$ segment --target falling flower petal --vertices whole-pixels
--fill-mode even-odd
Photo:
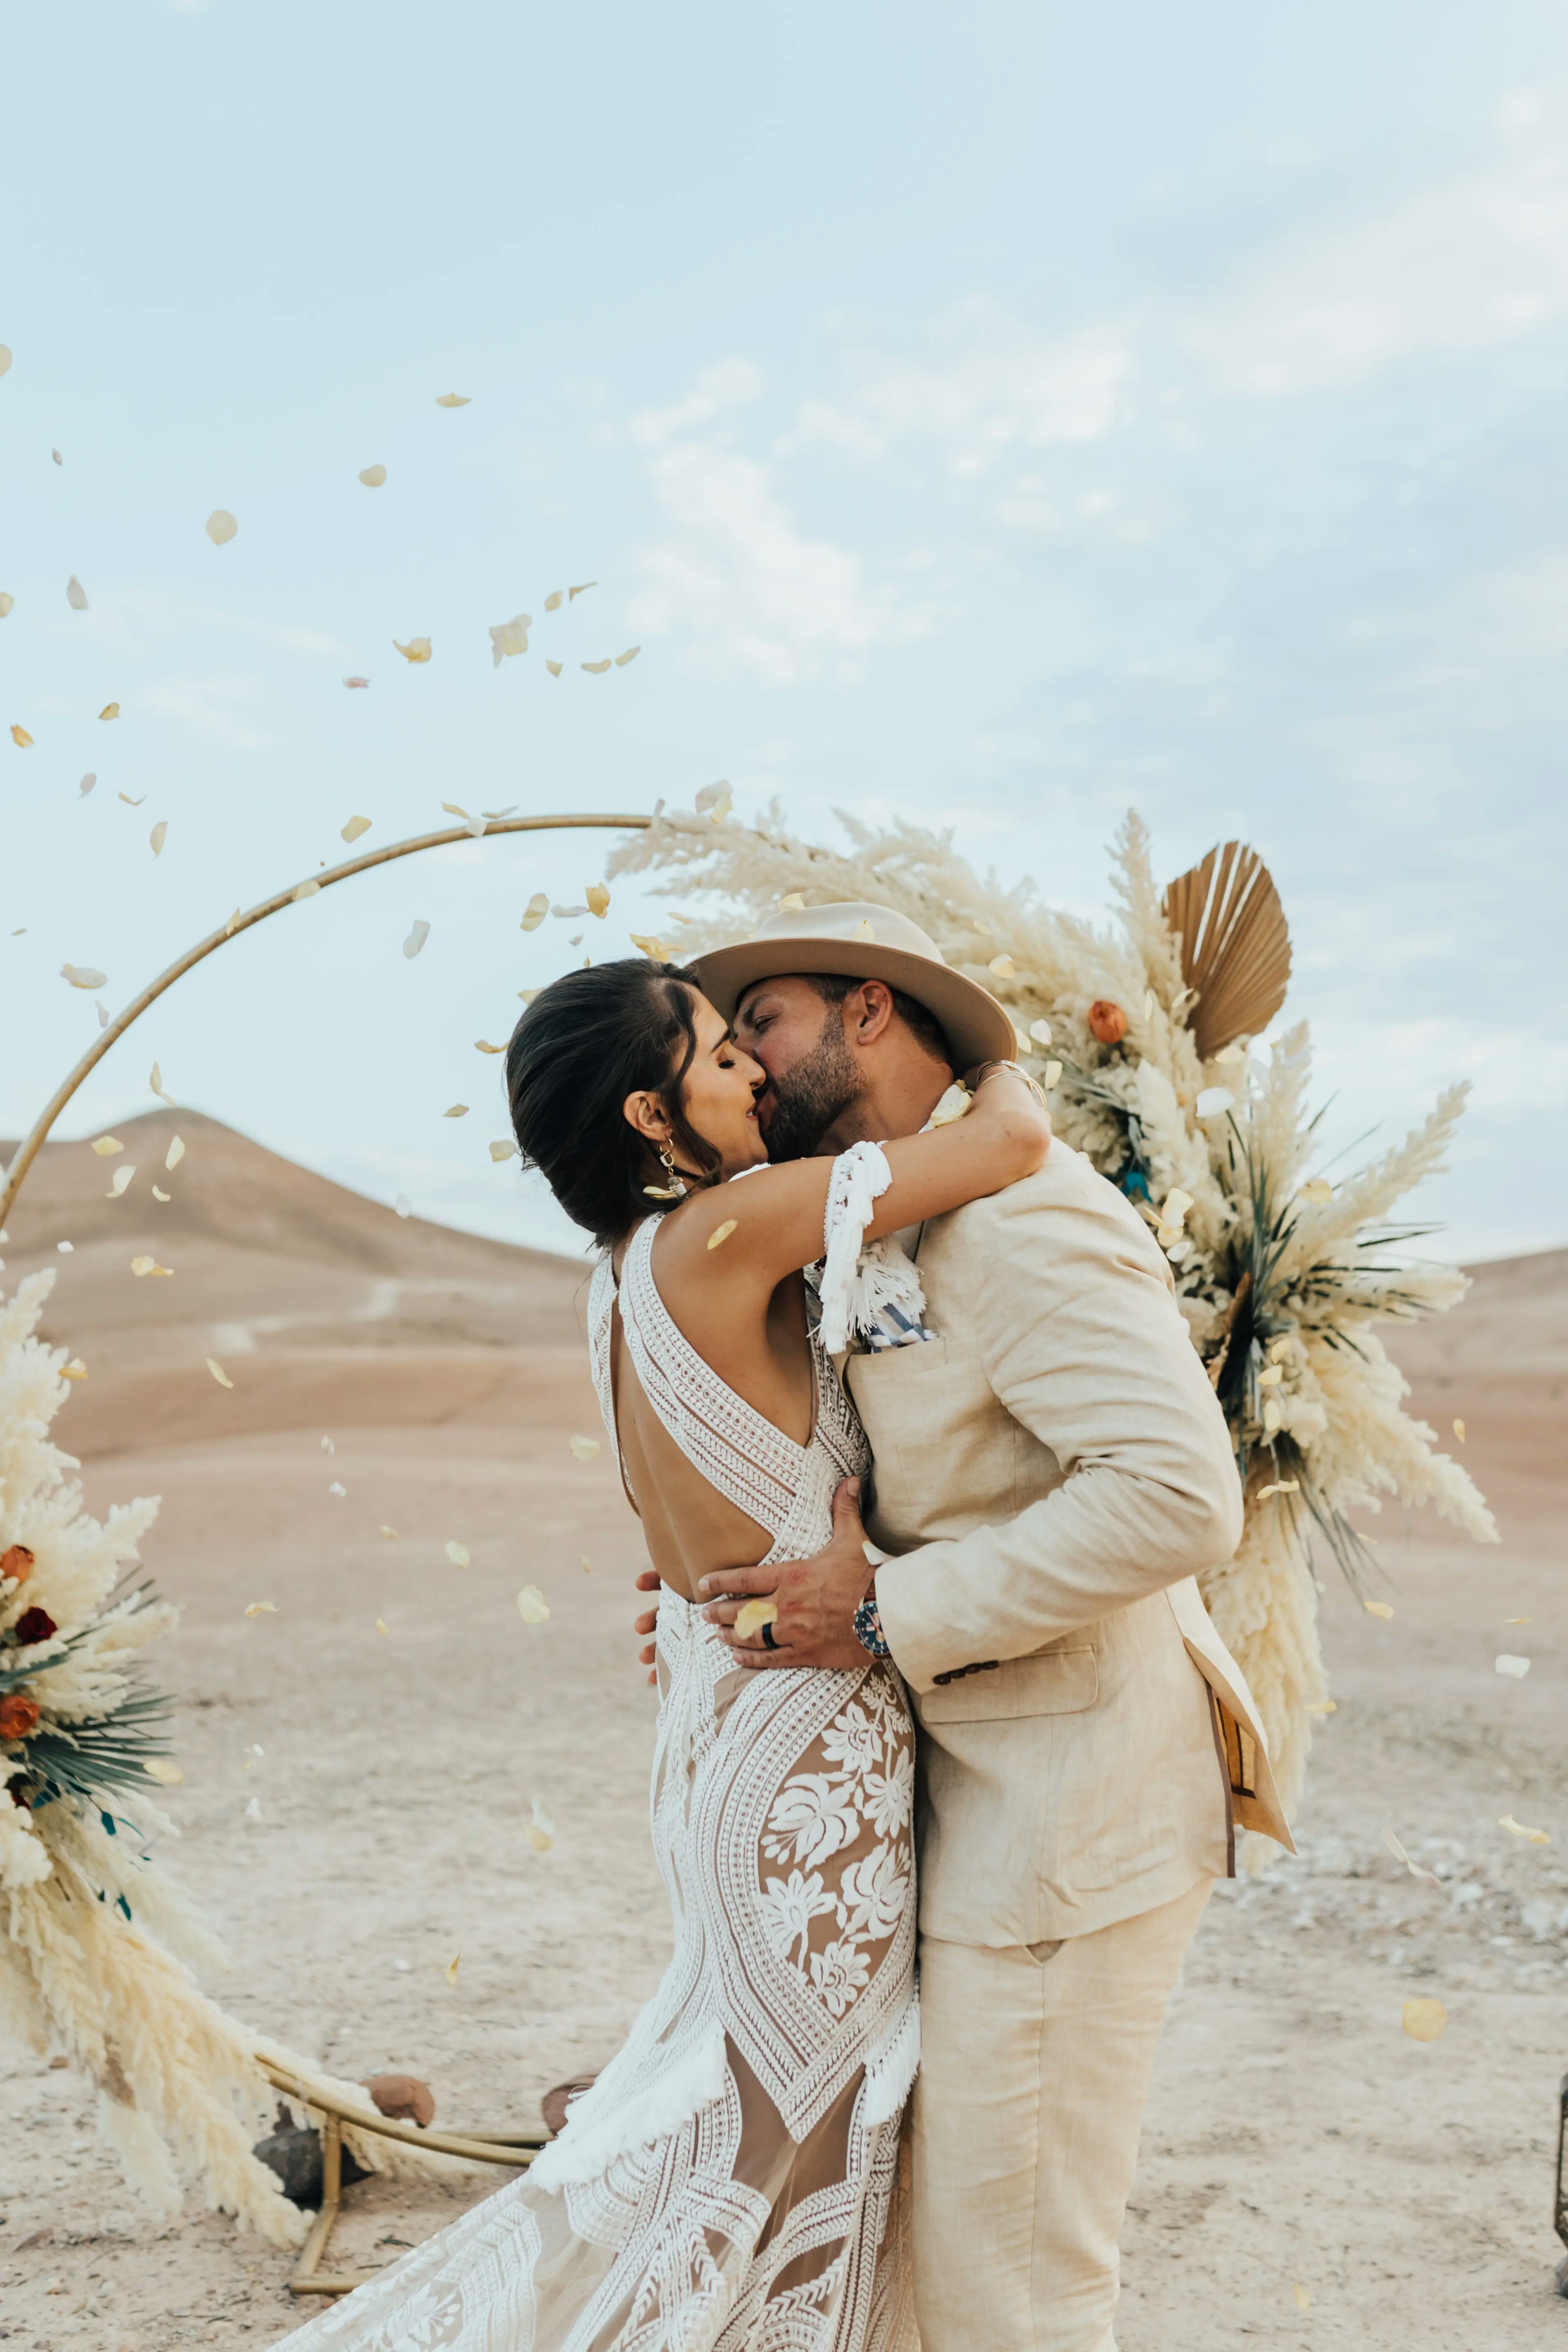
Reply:
[[[1300,1481],[1292,1479],[1272,1481],[1259,1489],[1258,1499],[1262,1500],[1277,1495],[1299,1492]]]
[[[598,675],[605,673],[611,666],[611,660],[607,657],[600,660],[580,663],[580,668],[588,674]]]
[[[1499,1818],[1499,1825],[1524,1842],[1543,1846],[1551,1843],[1550,1833],[1544,1830],[1521,1824],[1510,1814],[1506,1813]]]
[[[581,1561],[582,1572],[586,1574],[591,1572],[591,1560],[587,1555],[583,1555]]]
[[[335,1454],[335,1443],[329,1433],[323,1433],[321,1442],[321,1450],[330,1454]]]
[[[1173,1232],[1181,1232],[1186,1214],[1194,1205],[1194,1196],[1179,1187],[1169,1190],[1158,1213],[1162,1226]]]
[[[1394,1614],[1394,1607],[1386,1602],[1373,1601],[1366,1601],[1363,1605],[1367,1612],[1385,1621],[1392,1620]]]
[[[86,593],[76,575],[71,575],[67,585],[68,603],[73,610],[81,611],[87,609],[89,601]]]
[[[142,1277],[152,1273],[156,1261],[149,1255],[139,1255],[131,1261],[131,1266],[133,1276]]]
[[[588,910],[585,903],[582,905],[552,905],[550,910],[552,917],[562,919],[574,919],[586,914]]]
[[[173,1196],[163,1192],[154,1184],[152,1188],[153,1197],[159,1202],[166,1204]]]
[[[291,894],[291,900],[297,903],[320,894],[321,885],[318,880],[311,879],[299,885]]]
[[[1389,1849],[1414,1877],[1441,1887],[1442,1882],[1436,1874],[1415,1864],[1390,1826],[1384,1830],[1384,1840]]]
[[[333,1481],[329,1486],[328,1492],[339,1498],[347,1498],[347,1489],[339,1481]]]
[[[66,962],[61,968],[61,974],[71,986],[90,992],[107,985],[107,975],[93,967],[80,967]]]
[[[147,1775],[163,1786],[178,1786],[183,1784],[184,1777],[182,1768],[173,1759],[158,1757],[144,1759],[142,1769]]]
[[[89,1377],[88,1368],[79,1357],[71,1359],[61,1370],[60,1377],[74,1382],[85,1380]]]
[[[352,845],[371,828],[373,820],[357,814],[352,816],[340,830],[341,837],[346,844]]]
[[[610,892],[603,884],[593,884],[586,887],[584,894],[588,912],[601,919],[606,916],[610,902]]]
[[[1325,1204],[1332,1200],[1332,1186],[1326,1178],[1315,1178],[1305,1182],[1299,1189],[1298,1197],[1312,1204]]]
[[[501,1163],[518,1153],[518,1146],[512,1138],[490,1142],[489,1148],[489,1155],[493,1162]]]
[[[635,645],[615,657],[615,667],[625,667],[637,657],[641,649],[639,646]]]
[[[247,1618],[253,1618],[265,1613],[279,1613],[276,1605],[269,1602],[255,1601],[246,1607],[244,1613]]]
[[[1494,1661],[1495,1671],[1500,1675],[1518,1679],[1525,1677],[1531,1670],[1531,1661],[1528,1656],[1504,1654],[1497,1656]]]
[[[1244,1037],[1234,1040],[1219,1051],[1213,1058],[1217,1065],[1227,1066],[1245,1062],[1247,1058],[1249,1041]]]
[[[552,676],[558,678],[562,675],[563,666],[561,661],[546,657],[545,667]]]
[[[401,1193],[396,1196],[394,1203],[395,1213],[403,1218],[408,1218],[412,1213],[412,1202],[406,1194]]]
[[[136,1167],[131,1163],[121,1167],[114,1172],[109,1193],[104,1197],[118,1198],[122,1196],[137,1172]]]
[[[126,804],[134,807],[139,807],[142,805],[146,797],[145,793],[140,796],[133,797],[121,791],[117,794],[121,801]]]
[[[574,1434],[569,1439],[569,1449],[574,1458],[580,1462],[588,1462],[596,1457],[601,1450],[601,1442],[595,1438]]]
[[[521,919],[521,928],[526,932],[532,931],[542,922],[549,909],[549,896],[543,892],[536,892],[531,898]]]
[[[780,1609],[775,1597],[754,1598],[744,1602],[737,1612],[733,1629],[737,1638],[744,1640],[760,1632],[764,1625],[776,1622]]]
[[[374,1620],[376,1632],[384,1636],[388,1634],[388,1629],[384,1620],[379,1617]]]
[[[60,451],[57,448],[51,448],[51,457],[54,463],[58,466],[63,466],[63,458]]]
[[[1037,1020],[1030,1024],[1028,1034],[1031,1040],[1041,1047],[1048,1047],[1052,1042],[1052,1032],[1049,1024],[1043,1020]]]
[[[262,1810],[259,1799],[253,1796],[245,1809],[245,1817],[260,1821],[262,1817]]]
[[[962,1082],[954,1081],[945,1089],[931,1111],[928,1124],[933,1129],[956,1122],[966,1116],[972,1106],[973,1098]]]
[[[219,1363],[212,1358],[206,1358],[206,1366],[215,1381],[222,1388],[232,1391],[235,1385]]]
[[[513,803],[500,809],[483,812],[486,822],[498,823],[512,814],[519,804]]]
[[[74,1244],[68,1240],[63,1240],[57,1243],[57,1249],[59,1254],[72,1254],[74,1250]]]
[[[531,1816],[527,1833],[531,1845],[538,1852],[548,1852],[554,1844],[555,1824],[536,1797],[531,1803]]]
[[[383,1538],[389,1539],[399,1539],[398,1531],[390,1526],[383,1524],[379,1528],[379,1532]]]
[[[549,593],[544,600],[544,611],[553,612],[560,608],[563,599],[564,591],[559,589]]]
[[[1504,1623],[1510,1625],[1517,1625],[1531,1622],[1529,1617],[1520,1616],[1505,1619]],[[4,1239],[4,1235],[0,1235],[0,1239]]]
[[[597,585],[596,580],[573,585],[568,590],[568,602],[574,601],[578,594],[582,593]]]
[[[546,1622],[551,1614],[550,1606],[537,1586],[527,1585],[520,1590],[516,1597],[516,1606],[525,1623],[535,1624]]]
[[[1447,2011],[1441,2001],[1432,1998],[1417,1998],[1405,2000],[1403,2007],[1403,2030],[1411,2039],[1425,2042],[1435,2042],[1442,2036],[1447,2021]]]
[[[1292,2294],[1296,2307],[1300,2311],[1304,2312],[1310,2308],[1312,2299],[1310,2293],[1304,2285],[1298,2281],[1292,2284]]]
[[[731,786],[727,781],[721,780],[700,789],[695,796],[694,805],[698,814],[707,815],[713,824],[721,824],[733,806]]]
[[[1046,1091],[1052,1091],[1059,1082],[1062,1075],[1063,1065],[1058,1060],[1051,1060],[1047,1063],[1043,1077],[1043,1085]]]
[[[444,1546],[445,1555],[450,1563],[459,1569],[467,1569],[470,1563],[470,1556],[467,1549],[457,1540],[447,1540]]]
[[[121,704],[117,701],[111,701],[105,706],[99,715],[100,720],[109,720],[117,719],[121,713]]]
[[[89,1148],[100,1157],[113,1157],[124,1149],[122,1142],[115,1137],[105,1135],[95,1139]]]
[[[468,404],[471,397],[452,392],[437,397],[437,404],[447,409],[456,409]]]
[[[361,470],[358,475],[359,483],[373,488],[378,488],[384,485],[387,477],[387,469],[384,464],[375,463]]]
[[[526,1005],[531,1004],[542,992],[541,988],[535,987],[521,990],[517,992],[520,999]]]
[[[1005,953],[1000,953],[990,961],[987,969],[995,978],[1009,979],[1015,976],[1015,963],[1011,956]]]
[[[29,748],[33,746],[34,740],[26,729],[19,724],[13,724],[10,730],[13,741],[19,748]]]
[[[164,1165],[166,1171],[172,1172],[178,1165],[184,1156],[186,1148],[182,1139],[176,1134],[172,1138],[166,1153]]]
[[[1195,1108],[1197,1117],[1201,1119],[1220,1116],[1234,1108],[1236,1097],[1228,1087],[1216,1087],[1203,1089],[1198,1093]]]
[[[732,1218],[724,1221],[715,1229],[706,1243],[707,1250],[711,1251],[722,1244],[736,1229],[737,1221]]]
[[[528,650],[528,632],[532,625],[531,614],[520,613],[505,624],[489,625],[493,667],[500,668],[503,657],[525,655]]]
[[[0,343],[0,377],[8,372],[13,361],[13,353],[8,346]]]
[[[505,1053],[505,1047],[482,1040],[476,1040],[475,1048],[484,1054],[494,1055]]]
[[[7,592],[0,592],[0,619],[6,617],[14,608],[15,600],[13,595]]]
[[[416,919],[407,937],[402,944],[402,951],[405,959],[412,960],[419,954],[429,934],[431,927],[427,920]]]
[[[94,788],[98,780],[96,772],[89,772],[81,777],[79,786],[79,793],[83,797],[89,795]]]
[[[449,1107],[443,1115],[446,1118],[454,1118],[468,1115],[469,1107],[459,1103]]]
[[[458,1980],[460,1957],[460,1953],[454,1955],[445,1972],[447,1982],[456,1986]]]
[[[231,541],[237,532],[238,524],[232,513],[226,509],[214,509],[205,525],[206,534],[215,545],[223,545]]]
[[[110,1016],[109,1010],[100,998],[95,1003],[95,1009],[100,1029],[105,1029],[110,1025]]]
[[[150,836],[150,845],[155,857],[161,856],[166,837],[167,828],[167,821],[160,821],[153,825]]]
[[[344,676],[342,682],[346,688],[368,688],[370,679],[363,675]]]
[[[1466,1423],[1462,1418],[1455,1418],[1452,1423],[1453,1433],[1457,1441],[1461,1444],[1466,1444]]]
[[[416,665],[428,662],[432,656],[431,640],[426,636],[414,636],[405,644],[394,640],[395,648],[410,663]]]

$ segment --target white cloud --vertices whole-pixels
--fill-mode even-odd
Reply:
[[[639,635],[679,634],[689,642],[691,667],[710,676],[741,675],[782,687],[820,677],[844,683],[860,676],[867,655],[878,647],[907,643],[930,633],[936,616],[888,583],[873,582],[861,557],[850,549],[804,534],[781,493],[774,466],[744,454],[734,446],[734,412],[758,397],[763,380],[749,362],[730,359],[702,372],[687,397],[667,408],[642,410],[631,419],[631,438],[644,450],[651,488],[669,527],[666,538],[638,555],[644,587],[631,603],[630,625]]]
[[[258,690],[253,681],[171,680],[146,688],[139,698],[147,706],[193,730],[242,749],[267,748],[275,739],[247,723],[231,706],[255,701]]]

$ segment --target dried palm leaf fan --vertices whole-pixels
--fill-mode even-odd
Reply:
[[[1197,995],[1190,1024],[1200,1057],[1207,1061],[1238,1037],[1255,1037],[1266,1028],[1284,1002],[1291,967],[1289,934],[1278,893],[1262,859],[1249,846],[1232,841],[1217,846],[1166,888],[1162,909],[1172,930],[1180,934],[1184,979]]]

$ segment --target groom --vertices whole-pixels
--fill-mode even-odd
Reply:
[[[1193,1572],[1227,1559],[1240,1537],[1241,1496],[1225,1423],[1174,1300],[1167,1265],[1147,1224],[1085,1158],[1057,1139],[1037,1175],[905,1235],[925,1290],[923,1326],[848,1357],[844,1372],[874,1456],[868,1550],[851,1487],[840,1494],[833,1541],[811,1560],[710,1577],[711,1615],[730,1629],[742,1597],[775,1593],[774,1650],[742,1649],[748,1665],[850,1668],[888,1654],[906,1680],[920,1720],[922,2062],[913,2102],[915,2291],[922,2352],[1112,2352],[1120,2235],[1156,2045],[1184,1956],[1217,1875],[1232,1873],[1237,1822],[1289,1843],[1251,1695],[1205,1612]],[[753,940],[700,959],[701,985],[769,1076],[760,1119],[775,1160],[918,1132],[957,1070],[1016,1051],[1011,1021],[984,990],[948,968],[926,934],[889,908],[841,904],[776,915]]]

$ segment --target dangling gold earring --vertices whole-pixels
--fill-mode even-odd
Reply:
[[[671,1201],[685,1198],[688,1188],[678,1171],[672,1150],[668,1144],[658,1148],[658,1157],[669,1180],[668,1186],[645,1185],[642,1189],[646,1196],[658,1200]]]

